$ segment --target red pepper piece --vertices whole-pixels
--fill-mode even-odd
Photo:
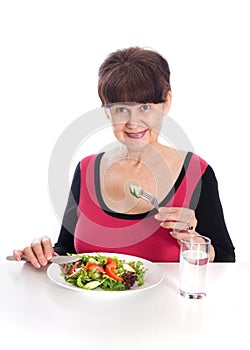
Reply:
[[[117,272],[116,267],[117,269],[118,264],[117,262],[112,260],[111,262],[107,264],[105,271],[107,275],[117,281],[122,281],[123,279],[122,277],[118,276],[117,277]]]

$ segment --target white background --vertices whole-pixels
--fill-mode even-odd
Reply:
[[[150,47],[158,51],[169,60],[174,101],[169,115],[183,128],[191,140],[197,154],[209,162],[214,169],[219,183],[220,194],[229,231],[235,246],[238,261],[249,261],[247,238],[249,233],[249,194],[247,166],[248,156],[247,152],[248,122],[250,112],[249,92],[250,72],[248,1],[213,0],[131,1],[102,1],[28,0],[16,1],[0,1],[0,106],[1,124],[0,128],[1,156],[1,216],[0,261],[15,248],[23,247],[36,237],[47,234],[55,241],[61,224],[53,211],[48,192],[48,170],[51,153],[58,138],[71,122],[85,113],[100,106],[97,91],[97,74],[99,66],[109,53],[118,49],[136,45]],[[89,141],[84,150],[87,154],[99,149],[102,141],[100,137]]]

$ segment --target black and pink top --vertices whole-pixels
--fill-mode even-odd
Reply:
[[[102,197],[100,187],[100,163],[103,153],[86,157],[78,165],[75,172],[59,238],[55,246],[55,251],[60,254],[94,252],[108,252],[133,255],[153,261],[164,262],[179,262],[179,243],[169,234],[169,230],[162,228],[159,223],[154,217],[156,210],[154,209],[146,213],[138,214],[124,214],[110,210],[106,205]],[[173,207],[188,207],[194,209],[198,221],[197,232],[209,237],[215,249],[215,261],[235,261],[234,248],[227,230],[219,197],[216,178],[211,167],[202,159],[189,151],[186,157],[181,171],[173,187],[160,204],[160,206]]]

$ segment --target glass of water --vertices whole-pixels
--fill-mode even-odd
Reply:
[[[194,299],[198,299],[202,298],[206,296],[206,287],[207,273],[209,261],[210,251],[210,246],[211,242],[210,239],[204,236],[189,234],[182,234],[180,241],[180,294],[187,298]]]

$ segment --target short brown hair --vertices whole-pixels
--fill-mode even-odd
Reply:
[[[103,104],[107,104],[119,102],[157,103],[165,102],[167,97],[167,92],[171,90],[170,81],[170,72],[168,62],[159,54],[153,50],[136,47],[132,47],[126,49],[118,50],[110,54],[102,64],[99,69],[98,94]]]

